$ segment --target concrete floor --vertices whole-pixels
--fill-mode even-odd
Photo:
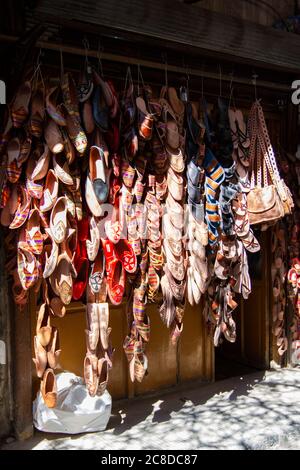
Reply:
[[[71,436],[45,434],[38,432],[30,440],[23,442],[12,442],[1,447],[6,450],[32,449],[37,450],[63,449],[134,450],[140,449],[151,450],[244,449],[300,449],[300,369],[261,372],[218,382],[210,385],[194,385],[187,389],[174,391],[155,398],[151,397],[125,402],[114,409],[107,430],[100,433]]]

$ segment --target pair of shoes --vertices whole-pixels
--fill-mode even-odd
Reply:
[[[108,293],[111,302],[115,305],[119,305],[122,301],[125,289],[125,271],[131,274],[135,272],[137,268],[137,260],[134,251],[126,239],[120,239],[116,245],[109,240],[102,240],[102,243],[106,266]]]

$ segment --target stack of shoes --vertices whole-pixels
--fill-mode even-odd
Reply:
[[[289,328],[291,340],[291,363],[298,366],[300,362],[300,282],[299,277],[300,269],[300,206],[299,199],[300,177],[299,152],[295,155],[286,152],[280,147],[277,152],[280,158],[281,175],[282,173],[286,183],[292,192],[293,198],[295,202],[295,208],[293,213],[286,218],[286,225],[285,234],[287,242],[287,248],[288,258],[287,267],[288,271],[287,278],[288,295],[290,311],[292,314],[292,319]]]
[[[37,376],[41,379],[41,391],[45,404],[50,408],[56,407],[57,395],[57,391],[56,380],[54,370],[60,367],[58,361],[61,352],[59,342],[59,329],[51,325],[51,316],[55,315],[54,311],[51,309],[47,292],[47,288],[45,285],[44,290],[44,302],[40,307],[38,313],[36,329],[36,334],[34,337],[34,350],[35,356],[33,360],[35,364]]]
[[[300,360],[300,262],[298,258],[294,258],[292,261],[292,266],[288,273],[287,280],[288,278],[288,285],[289,299],[293,307],[294,315],[292,324],[290,328],[290,331],[292,335],[292,361],[294,364],[298,364]]]
[[[101,395],[105,392],[108,381],[109,371],[112,366],[112,358],[113,350],[110,341],[111,328],[108,327],[109,321],[109,308],[108,304],[103,302],[95,303],[88,303],[86,312],[87,320],[86,341],[87,347],[87,351],[84,362],[84,378],[90,396]],[[105,295],[102,291],[101,295]]]
[[[165,144],[166,149],[169,156],[169,167],[167,173],[167,182],[168,194],[166,200],[166,212],[163,217],[163,232],[164,236],[163,247],[165,259],[164,274],[161,280],[161,285],[163,297],[163,302],[159,310],[162,321],[171,331],[171,340],[172,344],[176,344],[183,330],[183,308],[186,285],[187,259],[183,238],[185,226],[185,219],[184,215],[186,194],[185,189],[185,181],[183,173],[185,168],[182,143],[184,139],[182,126],[185,109],[183,102],[178,98],[175,88],[169,88],[165,91],[169,98],[161,98],[160,102],[162,106],[162,113],[165,118],[164,124],[166,129]]]
[[[208,277],[208,269],[206,253],[206,247],[208,244],[208,229],[205,220],[205,190],[204,186],[205,180],[205,173],[202,166],[205,153],[204,137],[205,131],[203,124],[199,120],[197,108],[194,104],[187,103],[187,131],[186,151],[188,159],[187,168],[187,185],[188,207],[188,216],[187,225],[188,229],[186,249],[189,251],[187,274],[187,298],[191,306],[200,304],[201,296],[206,292]]]
[[[285,232],[278,222],[273,230],[272,239],[273,239],[272,246],[272,256],[273,258],[271,270],[273,291],[273,304],[272,308],[273,318],[273,324],[272,331],[275,338],[277,349],[278,347],[278,353],[280,357],[284,355],[288,348],[288,339],[286,333],[287,324],[286,321],[286,303],[285,284],[287,272],[286,271],[286,249]],[[290,274],[291,278],[293,278],[291,271]]]

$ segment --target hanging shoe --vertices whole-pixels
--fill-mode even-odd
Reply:
[[[66,238],[67,228],[67,200],[64,196],[57,199],[57,200],[51,212],[50,221],[50,229],[53,237],[55,241],[59,244],[63,242]]]
[[[24,186],[20,186],[21,198],[21,200],[16,211],[14,218],[9,227],[11,229],[17,229],[21,227],[26,221],[29,213],[31,200],[26,189],[25,190]]]
[[[54,373],[52,369],[48,368],[45,372],[41,383],[41,392],[45,405],[49,408],[55,408],[57,403],[57,389],[56,378]]]
[[[48,211],[52,209],[57,200],[58,194],[59,185],[58,184],[58,179],[55,173],[52,169],[50,169],[47,174],[46,180],[43,192],[43,194],[40,200],[40,209],[43,213]]]
[[[31,97],[31,84],[29,81],[25,81],[19,88],[11,106],[11,113],[13,126],[16,128],[22,127],[27,118],[29,114],[29,105]]]
[[[33,94],[31,104],[31,113],[29,123],[29,130],[30,134],[38,139],[42,137],[45,115],[45,107],[44,100],[45,102],[44,91],[41,89],[37,89]]]

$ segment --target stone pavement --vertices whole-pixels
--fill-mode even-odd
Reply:
[[[300,449],[300,369],[288,369],[278,371],[260,372],[211,384],[197,385],[153,397],[141,398],[134,401],[126,401],[116,404],[107,431],[98,433],[73,436],[54,435],[37,432],[32,439],[24,442],[13,442],[1,448],[9,450],[28,449],[40,450],[63,449],[134,450],[138,449],[155,450],[239,449]]]

